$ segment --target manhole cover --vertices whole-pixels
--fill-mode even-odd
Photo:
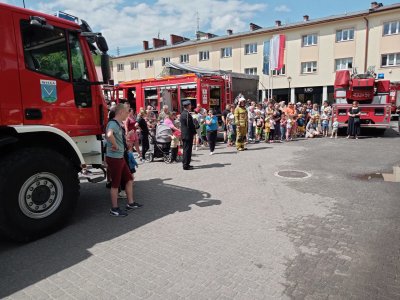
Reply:
[[[275,175],[279,177],[293,179],[302,179],[307,178],[311,176],[311,174],[303,171],[289,170],[284,170],[282,171],[276,172]]]

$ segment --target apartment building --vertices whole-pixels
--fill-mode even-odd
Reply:
[[[370,8],[362,11],[316,19],[306,15],[301,22],[285,24],[277,20],[274,27],[263,28],[251,22],[249,32],[237,33],[227,30],[227,35],[221,36],[199,32],[195,40],[171,34],[169,46],[165,40],[153,39],[153,48],[149,48],[148,40],[143,42],[143,51],[129,55],[113,58],[113,74],[115,83],[128,80],[157,77],[161,74],[166,62],[172,62],[212,69],[229,70],[236,72],[260,75],[259,98],[267,97],[267,90],[272,89],[272,96],[278,100],[301,102],[308,100],[318,103],[326,99],[332,101],[335,70],[357,68],[358,73],[362,73],[370,66],[374,67],[376,73],[392,81],[400,81],[400,3],[386,6],[373,1]],[[286,38],[283,69],[268,75],[263,74],[264,43],[277,34],[283,34]]]

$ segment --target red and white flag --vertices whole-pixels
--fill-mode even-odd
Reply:
[[[284,57],[285,39],[285,35],[274,35],[271,40],[270,43],[270,69],[273,70],[279,70],[283,68],[284,62]]]

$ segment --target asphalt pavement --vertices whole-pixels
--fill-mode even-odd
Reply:
[[[195,170],[183,171],[181,164],[168,165],[161,161],[141,164],[137,171],[134,187],[136,200],[144,204],[144,208],[131,212],[127,218],[112,218],[108,214],[110,204],[109,193],[104,184],[82,183],[80,201],[73,219],[68,226],[52,235],[28,244],[16,244],[0,239],[0,298],[13,299],[400,299],[400,183],[386,182],[376,174],[391,172],[393,165],[400,165],[400,138],[394,130],[388,130],[383,137],[362,136],[357,140],[323,138],[271,144],[248,144],[248,151],[238,153],[235,149],[219,143],[213,156],[208,155],[208,150],[194,151],[193,162]]]

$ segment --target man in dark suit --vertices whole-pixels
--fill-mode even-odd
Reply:
[[[190,165],[192,152],[193,142],[193,138],[196,133],[195,126],[193,122],[193,119],[190,113],[191,107],[191,103],[188,99],[182,102],[184,109],[181,114],[180,118],[181,130],[181,134],[183,145],[183,170],[190,170],[194,167]]]

